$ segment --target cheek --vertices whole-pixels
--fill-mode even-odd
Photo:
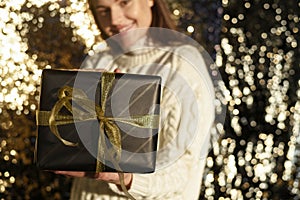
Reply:
[[[110,32],[109,34],[110,30],[110,26],[111,26],[109,22],[106,20],[101,19],[103,18],[99,19],[98,17],[99,24],[98,22],[98,27],[99,27],[101,31],[103,31],[108,35],[110,35]]]
[[[102,28],[108,27],[110,23],[109,24],[109,19],[104,18],[102,17],[98,17],[97,20],[98,23],[101,27]]]
[[[140,10],[136,10],[131,14],[134,14],[134,16],[139,26],[142,27],[146,28],[150,26],[151,24],[152,19],[152,15],[151,10],[145,9],[147,10],[143,9],[138,9]]]

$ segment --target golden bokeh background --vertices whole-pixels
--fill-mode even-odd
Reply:
[[[201,199],[299,199],[300,159],[300,65],[299,35],[300,23],[300,3],[296,1],[282,1],[274,0],[268,1],[248,0],[244,1],[228,0],[217,1],[201,0],[186,1],[182,0],[168,0],[173,16],[181,31],[191,36],[204,46],[215,60],[215,65],[222,75],[224,82],[219,84],[219,101],[227,107],[226,123],[217,125],[217,129],[221,135],[219,142],[214,146],[207,159],[207,165],[202,187]],[[41,70],[45,68],[78,68],[87,54],[92,54],[101,44],[101,36],[90,16],[85,0],[1,0],[0,5],[0,133],[0,199],[68,199],[71,179],[38,170],[33,163],[36,131],[35,112],[38,106],[38,100]]]

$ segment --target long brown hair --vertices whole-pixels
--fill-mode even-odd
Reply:
[[[171,14],[169,9],[164,0],[154,0],[154,4],[151,9],[152,11],[152,20],[151,27],[155,27],[166,28],[170,29],[175,30],[176,28],[174,21],[171,17]]]
[[[151,7],[152,15],[152,21],[150,26],[153,27],[168,28],[166,29],[176,30],[176,27],[174,21],[171,17],[171,13],[168,7],[168,5],[166,5],[165,0],[152,0],[154,1],[154,5]],[[96,11],[92,3],[92,0],[88,0],[89,7],[91,11],[95,21],[98,27],[101,32],[101,35],[103,39],[107,39],[108,37],[105,33],[101,28],[100,24],[102,23],[100,22],[99,22],[96,16]]]

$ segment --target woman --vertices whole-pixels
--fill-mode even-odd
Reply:
[[[164,88],[162,92],[161,108],[162,112],[162,125],[159,135],[159,144],[156,171],[150,174],[140,174],[124,173],[124,183],[129,193],[125,193],[121,188],[121,183],[117,173],[100,173],[88,178],[80,178],[87,175],[82,172],[58,172],[56,173],[80,177],[74,179],[71,195],[71,199],[128,199],[130,194],[132,199],[173,199],[189,200],[198,199],[200,190],[202,175],[206,161],[205,156],[209,149],[210,128],[214,119],[214,92],[203,57],[193,41],[173,31],[175,28],[169,12],[163,0],[90,0],[89,5],[103,37],[107,40],[108,48],[89,58],[83,64],[83,68],[101,68],[106,70],[127,73],[152,74],[161,76]]]

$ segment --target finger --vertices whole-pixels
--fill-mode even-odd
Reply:
[[[117,68],[113,71],[116,73],[121,73],[121,70],[118,68]]]
[[[54,171],[54,173],[61,175],[63,175],[75,177],[83,177],[85,176],[85,172],[77,171]]]
[[[98,173],[92,172],[85,172],[85,175],[84,176],[89,178],[93,178],[97,179],[98,177]]]
[[[111,172],[100,172],[102,173],[97,173],[95,178],[98,180],[100,180],[113,183],[119,183],[119,177],[117,173]]]
[[[119,173],[107,172],[100,172],[102,173],[98,173],[98,177],[96,179],[109,182],[117,184],[120,184],[120,178]],[[130,173],[123,173],[124,177],[124,181],[125,185],[130,185],[132,180],[132,174]]]
[[[90,71],[94,72],[92,71],[97,72],[103,72],[107,71],[107,70],[103,68],[98,68],[100,69],[96,68],[91,68],[93,69],[88,68],[86,69],[76,69],[79,71]]]

